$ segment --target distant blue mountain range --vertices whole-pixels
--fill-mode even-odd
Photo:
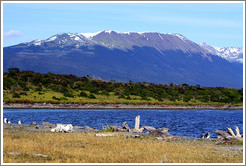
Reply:
[[[179,34],[168,34],[152,32],[144,32],[140,33],[136,32],[121,33],[113,31],[103,31],[96,33],[79,33],[75,34],[69,33],[58,34],[45,40],[35,40],[27,43],[23,43],[13,46],[3,48],[3,68],[5,72],[9,68],[16,67],[22,70],[29,70],[44,73],[50,72],[60,74],[73,74],[79,76],[89,75],[106,80],[144,82],[148,82],[164,84],[169,83],[197,85],[198,84],[202,86],[243,88],[243,79],[242,48],[233,48],[234,52],[230,52],[228,56],[224,53],[214,51],[211,46],[197,44],[191,41]]]

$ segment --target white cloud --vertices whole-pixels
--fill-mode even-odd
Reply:
[[[7,38],[12,37],[18,37],[22,35],[23,33],[21,31],[15,30],[11,30],[9,31],[4,33],[4,37],[9,37]]]

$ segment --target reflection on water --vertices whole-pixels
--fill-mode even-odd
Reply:
[[[200,137],[203,133],[212,132],[212,137],[218,136],[213,132],[217,129],[222,130],[226,130],[226,126],[232,127],[234,130],[234,126],[237,125],[242,133],[243,129],[243,110],[165,110],[147,109],[149,110],[141,109],[4,109],[3,114],[3,118],[8,117],[12,123],[17,123],[20,118],[23,124],[28,124],[35,121],[39,124],[42,124],[42,122],[48,122],[56,124],[59,123],[70,124],[70,123],[74,126],[88,126],[100,129],[102,128],[102,125],[110,125],[121,126],[125,120],[131,128],[134,128],[135,120],[136,115],[140,115],[140,126],[143,125],[152,126],[156,128],[161,127],[166,127],[170,129],[170,134],[174,135],[185,136],[189,136]]]

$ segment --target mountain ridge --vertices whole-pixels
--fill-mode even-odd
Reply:
[[[188,39],[182,35],[177,33],[171,33],[149,32],[119,32],[111,30],[106,30],[92,33],[59,33],[48,38],[43,40],[34,40],[30,42],[26,42],[25,44],[41,45],[43,43],[51,42],[57,40],[61,36],[67,35],[68,36],[75,41],[77,41],[76,47],[80,47],[82,45],[92,45],[90,44],[101,45],[110,48],[128,49],[132,49],[132,47],[136,45],[141,46],[149,46],[154,47],[162,51],[162,44],[166,45],[166,49],[174,49],[181,50],[185,52],[193,52],[198,53],[196,52],[202,53],[202,55],[206,57],[210,54],[216,55],[231,62],[243,63],[243,51],[241,47],[222,47],[222,48],[211,46],[205,43],[200,43],[198,44]],[[185,45],[183,47],[179,46],[177,49],[171,45],[166,43],[161,43],[160,39],[158,42],[151,45],[148,44],[149,39],[147,35],[154,34],[162,40],[168,37],[172,37],[181,40],[185,42],[189,42],[190,45],[191,43],[193,47]],[[124,37],[133,35],[135,39],[136,38],[141,38],[147,41],[140,43],[136,41],[129,43],[129,41],[125,41],[122,43],[113,43],[109,41],[104,42],[106,36],[112,34],[110,33],[119,35]],[[104,41],[101,36],[103,35]]]
[[[120,33],[113,31],[102,31],[97,33],[83,35],[80,33],[63,33],[52,36],[45,40],[37,40],[17,45],[4,48],[4,71],[11,67],[17,67],[23,70],[31,70],[44,73],[49,72],[65,74],[74,74],[79,76],[84,75],[94,75],[105,80],[130,81],[129,80],[142,82],[165,83],[185,83],[193,85],[199,84],[202,86],[225,86],[242,88],[242,64],[238,62],[230,62],[195,43],[181,35],[177,34],[168,34],[153,32],[143,32],[139,33],[135,32],[124,33]]]

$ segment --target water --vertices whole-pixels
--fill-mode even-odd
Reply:
[[[82,109],[16,109],[4,109],[3,114],[3,118],[8,117],[11,121],[11,123],[17,123],[20,118],[23,124],[28,124],[35,121],[39,124],[42,124],[42,122],[49,122],[55,124],[60,123],[67,124],[71,124],[74,126],[89,126],[94,128],[101,129],[103,125],[108,125],[121,126],[125,120],[131,128],[134,128],[135,121],[135,117],[140,114],[140,126],[143,125],[152,126],[156,128],[165,127],[170,129],[170,134],[180,136],[187,136],[200,137],[204,133],[211,132],[212,137],[218,136],[213,132],[217,129],[222,130],[226,130],[226,126],[234,128],[235,124],[239,127],[241,134],[243,130],[243,110],[162,110],[150,109],[148,110],[142,109]]]

